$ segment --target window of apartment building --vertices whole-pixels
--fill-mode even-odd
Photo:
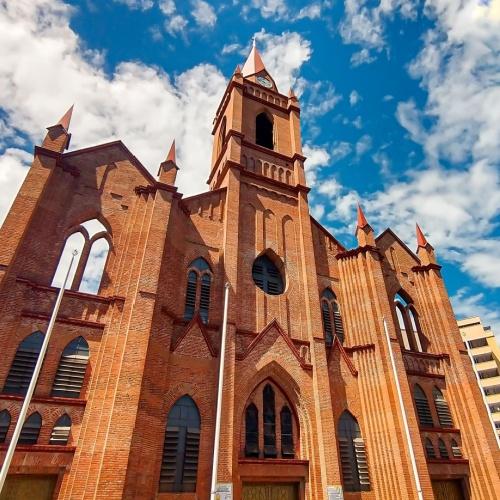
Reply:
[[[469,347],[472,348],[476,348],[483,347],[488,345],[487,339],[483,337],[483,338],[476,339],[468,341]]]

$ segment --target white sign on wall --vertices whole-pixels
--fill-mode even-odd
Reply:
[[[232,484],[230,483],[218,483],[216,488],[216,492],[215,499],[218,500],[232,500]]]
[[[343,500],[343,493],[342,486],[336,485],[332,486],[327,486],[327,496],[328,500]]]

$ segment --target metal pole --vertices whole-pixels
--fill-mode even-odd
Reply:
[[[473,356],[471,352],[471,348],[468,340],[465,340],[466,347],[472,366],[474,372],[478,383],[484,404],[486,408],[489,419],[491,425],[496,439],[497,445],[500,449],[500,438],[490,411],[486,396],[484,392],[484,389],[481,384],[481,380],[479,376]]]
[[[383,318],[383,324],[390,357],[391,364],[395,380],[399,403],[404,425],[405,433],[409,450],[413,473],[415,481],[418,499],[423,500],[423,495],[422,491],[412,443],[405,409],[402,396],[394,358],[389,334],[385,318]]]
[[[62,299],[70,272],[72,268],[75,257],[79,252],[73,249],[71,260],[63,283],[59,291],[56,301],[42,345],[28,389],[18,418],[17,423],[0,472],[0,494],[1,494],[14,453],[28,410],[38,379],[51,335]]]
[[[222,399],[223,380],[224,374],[226,340],[229,293],[230,284],[226,282],[225,287],[224,308],[220,356],[217,401],[215,434],[214,443],[213,462],[211,484],[211,500],[215,500],[217,479],[218,461],[219,456],[220,434],[221,421]]]

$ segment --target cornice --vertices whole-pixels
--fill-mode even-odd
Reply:
[[[338,254],[334,257],[338,260],[340,260],[351,257],[361,254],[371,252],[378,254],[379,256],[383,256],[382,255],[380,251],[377,247],[370,245],[365,245],[367,246],[357,247],[357,248],[345,251]]]

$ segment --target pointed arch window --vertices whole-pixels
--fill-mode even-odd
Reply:
[[[449,455],[448,450],[445,443],[444,442],[440,437],[438,440],[438,446],[440,458],[445,459],[449,459]]]
[[[69,285],[70,289],[92,294],[98,294],[100,287],[110,249],[110,239],[109,234],[105,226],[98,219],[92,219],[84,222],[74,230],[74,232],[67,238],[56,269],[52,282],[52,286],[61,287],[70,262],[73,249],[78,251],[69,279]]]
[[[400,336],[401,342],[404,349],[420,352],[424,351],[422,343],[422,334],[417,314],[409,299],[405,299],[401,293],[395,294],[394,304]]]
[[[282,458],[294,458],[293,428],[292,419],[292,414],[290,409],[285,405],[281,410],[280,414],[281,434],[281,438]]]
[[[255,283],[258,287],[266,293],[272,295],[279,295],[283,293],[284,289],[284,283],[282,275],[280,271],[273,261],[265,254],[255,259],[252,269],[252,276]]]
[[[44,334],[40,331],[36,331],[24,339],[19,345],[7,377],[3,390],[4,393],[11,394],[18,394],[22,395],[26,394],[29,384],[31,380],[44,338]]]
[[[89,355],[89,348],[88,344],[84,338],[80,336],[69,343],[64,350],[61,356],[52,389],[52,396],[74,398],[79,398],[84,381]]]
[[[436,457],[436,455],[433,443],[432,442],[429,438],[426,438],[425,441],[425,447],[426,457],[429,459],[435,459]]]
[[[434,426],[431,412],[426,394],[420,386],[417,383],[414,387],[414,397],[419,423],[421,427],[432,427]]]
[[[49,444],[54,445],[67,445],[71,429],[71,419],[66,413],[57,420],[52,431],[50,439]]]
[[[326,288],[321,295],[321,308],[324,332],[325,336],[325,343],[328,345],[332,345],[335,336],[337,336],[340,342],[344,343],[344,331],[342,318],[340,308],[336,296],[330,288]]]
[[[191,397],[184,395],[176,402],[168,414],[164,443],[159,488],[159,492],[195,492],[196,488],[201,425],[199,411]]]
[[[346,410],[342,414],[339,420],[338,431],[338,437],[341,467],[343,484],[345,491],[353,492],[360,491],[366,491],[370,489],[370,482],[364,441],[361,435],[360,429],[357,421],[350,412]]]
[[[247,408],[245,414],[245,456],[259,458],[259,448],[258,415],[258,410],[256,406],[252,402]]]
[[[256,116],[256,144],[272,150],[274,147],[273,126],[273,122],[271,117],[266,112],[262,112]]]
[[[0,443],[4,443],[6,441],[6,437],[10,426],[11,420],[11,416],[8,410],[2,410],[0,413]]]
[[[22,428],[18,442],[19,444],[32,445],[37,443],[42,423],[41,415],[37,412],[35,412],[26,419]]]
[[[453,422],[449,408],[448,404],[445,399],[440,389],[434,386],[433,391],[433,396],[437,414],[440,426],[446,428],[453,428]]]
[[[268,384],[264,387],[263,394],[263,411],[264,433],[264,457],[277,457],[276,442],[276,433],[275,410],[275,396],[274,391],[270,384]]]
[[[225,115],[222,120],[220,125],[218,139],[217,152],[217,156],[219,155],[223,148],[225,139],[226,137],[226,131],[227,121]]]
[[[209,315],[211,287],[212,283],[212,272],[208,263],[205,259],[199,257],[189,264],[188,271],[184,315],[184,320],[192,320],[197,310],[203,323],[208,323]]]

